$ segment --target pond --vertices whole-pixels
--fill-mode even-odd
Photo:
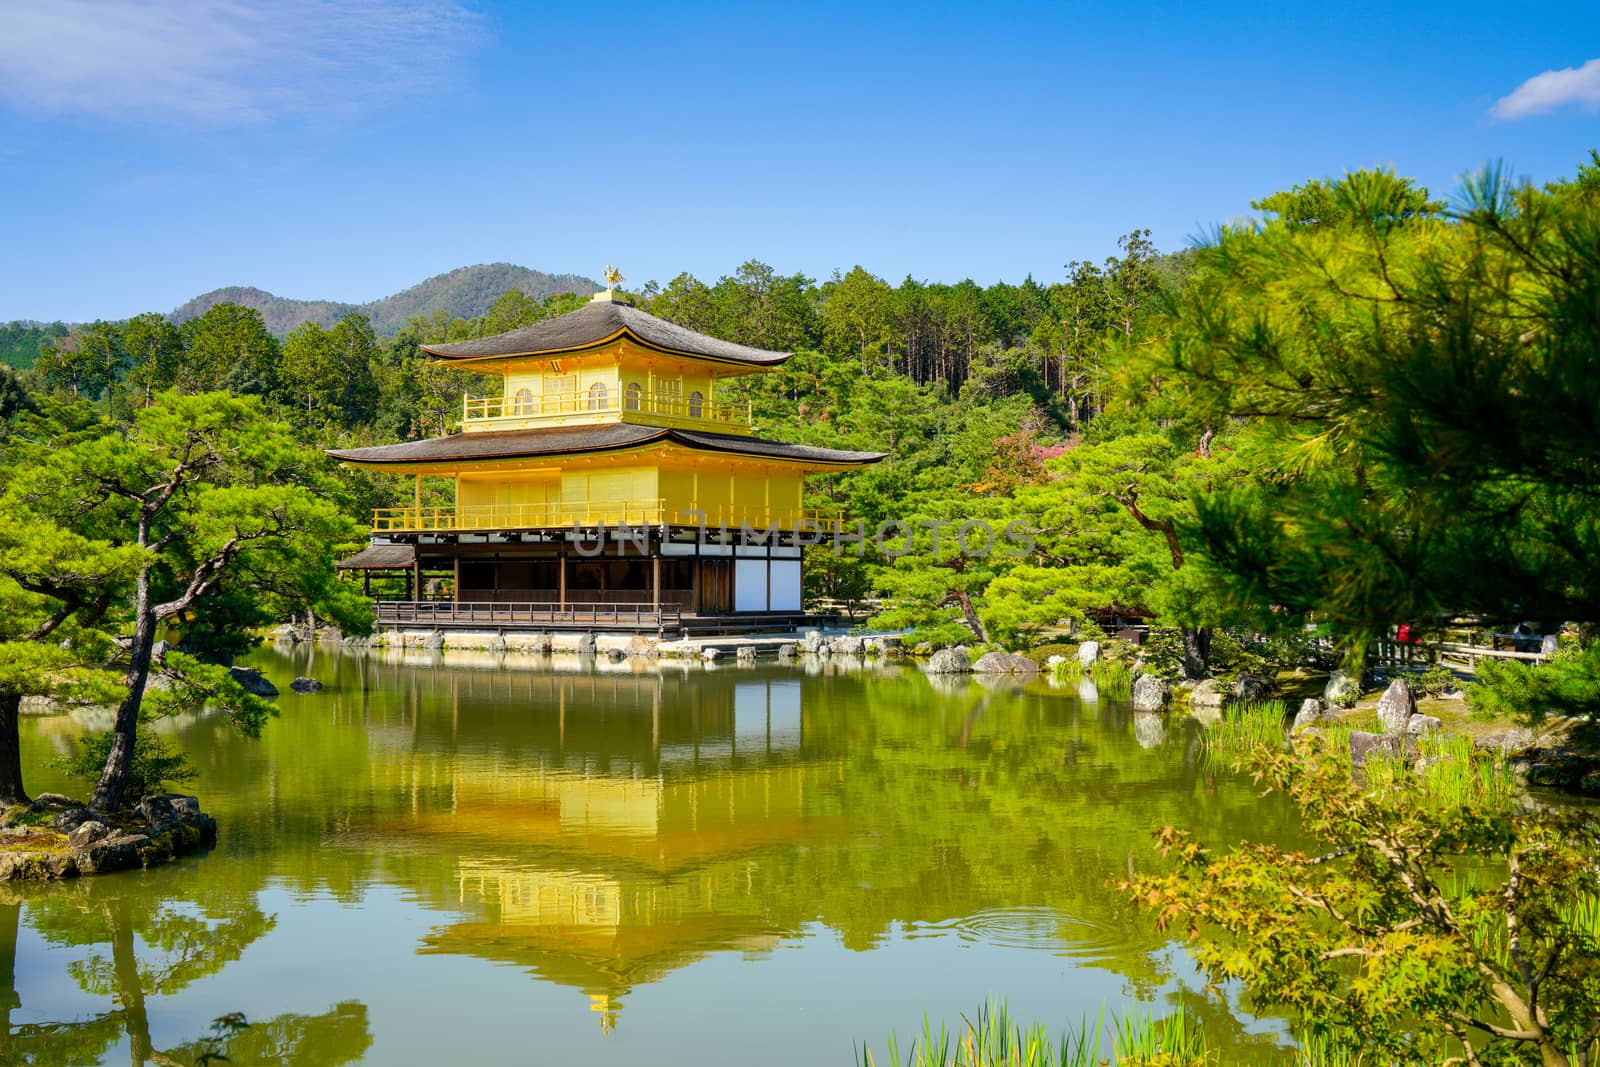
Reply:
[[[1141,719],[1086,686],[996,686],[842,663],[710,668],[673,662],[616,664],[386,652],[339,654],[305,648],[250,657],[285,692],[260,741],[240,739],[220,717],[198,716],[161,724],[201,773],[189,786],[223,827],[214,851],[159,870],[0,891],[0,1063],[189,1062],[214,1017],[241,1011],[255,1024],[230,1050],[234,1064],[641,1063],[851,1065],[854,1046],[919,1029],[924,1013],[956,1021],[991,997],[1005,997],[1013,1014],[1063,1025],[1142,1003],[1162,1015],[1184,1004],[1236,1063],[1258,1058],[1284,1039],[1281,1023],[1240,1012],[1235,995],[1207,992],[1186,951],[1120,902],[1113,881],[1155,863],[1152,830],[1177,823],[1214,842],[1290,839],[1294,812],[1206,753],[1191,722]],[[86,726],[72,715],[24,722],[25,767],[67,751]],[[84,792],[49,769],[32,771],[31,789]],[[287,691],[295,674],[317,676],[328,687],[308,696]]]

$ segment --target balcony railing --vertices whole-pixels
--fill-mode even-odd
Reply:
[[[403,507],[375,509],[373,523],[374,533],[525,530],[555,528],[636,527],[671,526],[719,528],[763,530],[774,527],[781,532],[800,531],[830,534],[845,527],[842,512],[830,509],[775,509],[710,505],[703,508],[672,506],[659,499],[504,505]]]
[[[723,427],[749,428],[752,424],[751,407],[748,402],[718,401],[657,392],[618,393],[608,389],[604,394],[589,392],[536,396],[527,394],[509,397],[463,397],[463,423],[539,420],[561,420],[588,415],[639,413],[713,424]]]

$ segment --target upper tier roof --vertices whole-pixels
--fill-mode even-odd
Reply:
[[[586,426],[474,432],[390,445],[327,451],[329,456],[343,461],[370,464],[432,463],[468,460],[488,460],[614,451],[656,443],[673,443],[696,450],[746,456],[828,464],[868,464],[884,459],[887,453],[839,450],[733,435],[621,423]]]
[[[585,349],[627,333],[643,345],[691,357],[756,366],[774,366],[788,360],[793,353],[763,350],[713,338],[658,318],[621,302],[596,300],[576,311],[523,328],[485,338],[451,343],[421,346],[426,352],[448,360],[489,359],[499,357],[545,355]]]

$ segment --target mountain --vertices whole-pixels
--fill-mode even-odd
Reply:
[[[261,311],[269,332],[282,336],[304,321],[314,321],[329,327],[352,310],[367,315],[379,335],[393,335],[409,317],[443,311],[452,318],[473,318],[484,314],[501,294],[510,289],[519,289],[536,299],[567,291],[588,295],[602,288],[592,280],[575,274],[550,274],[505,262],[462,267],[433,277],[393,295],[364,304],[285,298],[254,287],[223,287],[195,297],[172,312],[171,319],[179,323],[203,314],[217,303],[232,302]]]

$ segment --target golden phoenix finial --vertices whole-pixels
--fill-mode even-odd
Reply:
[[[608,290],[622,283],[625,279],[619,270],[611,264],[607,264],[604,273],[604,277],[608,285]]]

